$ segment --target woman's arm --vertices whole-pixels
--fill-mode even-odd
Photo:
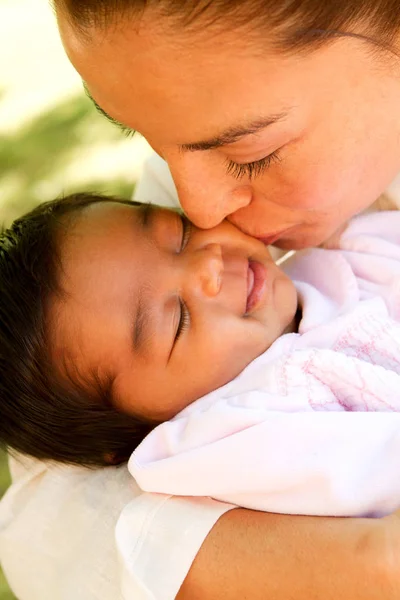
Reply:
[[[243,509],[237,509],[224,514],[211,531],[202,546],[177,596],[177,600],[314,600],[398,600],[400,596],[400,571],[397,558],[400,554],[400,526],[399,513],[382,519],[356,519],[291,516],[254,512]]]

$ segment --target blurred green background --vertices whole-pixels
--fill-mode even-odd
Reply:
[[[87,190],[117,194],[127,198],[131,196],[144,160],[151,150],[139,135],[127,140],[120,131],[100,116],[85,95],[79,78],[65,56],[58,36],[54,16],[47,0],[0,0],[0,225],[9,225],[14,219],[39,203],[70,192]],[[9,484],[6,456],[0,453],[0,493],[2,496]],[[0,600],[10,600],[14,598],[0,572]]]
[[[7,461],[6,457],[4,453],[0,451],[0,495],[2,496],[6,490],[10,483],[10,478],[7,466]],[[14,600],[14,595],[10,591],[8,587],[7,583],[1,570],[0,571],[0,600]]]

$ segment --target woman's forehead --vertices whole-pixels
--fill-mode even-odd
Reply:
[[[313,52],[296,56],[285,55],[266,49],[263,53],[254,51],[254,41],[238,37],[238,31],[227,31],[222,38],[202,36],[208,43],[186,46],[179,36],[172,40],[169,34],[145,28],[119,28],[89,40],[81,40],[67,24],[62,31],[65,46],[70,58],[86,83],[87,88],[95,102],[113,119],[131,129],[139,131],[162,156],[171,157],[170,150],[179,151],[181,145],[190,145],[219,136],[223,132],[244,124],[284,113],[291,107],[296,107],[296,111],[308,114],[310,107],[318,107],[331,99],[336,86],[345,87],[342,75],[349,60],[349,44],[353,40],[340,39]]]
[[[79,39],[71,28],[63,28],[63,41],[70,58],[84,80],[92,97],[102,109],[114,119],[140,132],[146,136],[156,129],[160,132],[171,128],[175,130],[179,124],[189,130],[197,121],[199,132],[193,132],[195,140],[200,132],[204,132],[204,122],[210,125],[210,134],[215,135],[215,126],[227,128],[237,123],[223,122],[222,116],[235,110],[240,114],[250,103],[264,105],[267,91],[272,113],[282,112],[281,99],[284,92],[277,93],[277,88],[283,86],[288,90],[296,89],[295,85],[289,86],[290,74],[296,75],[297,70],[289,70],[288,60],[283,57],[279,60],[265,51],[263,55],[255,55],[251,45],[242,42],[234,44],[211,38],[205,46],[191,45],[189,49],[179,42],[170,43],[169,37],[149,32],[139,33],[133,30],[104,37],[98,42],[86,42]],[[181,142],[186,143],[194,141],[185,137]],[[285,65],[286,74],[282,77],[282,70]],[[257,115],[244,115],[251,119]],[[172,137],[160,133],[160,137]],[[235,122],[239,116],[233,115]]]

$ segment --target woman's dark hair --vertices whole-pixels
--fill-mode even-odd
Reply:
[[[353,35],[373,41],[377,44],[388,48],[399,31],[400,25],[400,0],[196,0],[53,0],[57,11],[61,11],[68,16],[73,26],[84,35],[89,35],[92,28],[105,28],[117,25],[127,19],[136,19],[138,22],[148,9],[153,11],[155,22],[160,21],[163,25],[170,24],[181,30],[193,31],[197,26],[203,30],[212,25],[218,25],[223,29],[227,27],[245,27],[260,34],[266,39],[276,44],[281,49],[290,52],[320,44],[339,35]]]
[[[84,381],[61,375],[62,370],[51,359],[47,317],[49,301],[55,294],[63,294],[58,281],[62,266],[59,251],[60,239],[66,232],[77,212],[94,203],[116,199],[86,194],[78,194],[44,204],[14,222],[11,228],[0,234],[0,441],[4,446],[40,459],[50,459],[87,466],[102,466],[124,462],[153,426],[139,419],[119,412],[112,406],[111,390],[112,381],[98,381],[95,375]]]

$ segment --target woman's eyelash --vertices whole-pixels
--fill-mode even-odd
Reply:
[[[183,215],[181,215],[182,227],[182,237],[180,251],[182,252],[185,248],[190,238],[190,237],[192,226],[191,222]]]
[[[183,300],[179,297],[180,313],[180,317],[178,326],[175,337],[175,344],[181,336],[183,332],[187,330],[189,326],[190,322],[189,312],[186,305]]]
[[[124,136],[129,139],[129,138],[133,137],[136,132],[136,131],[128,127],[121,125],[120,128],[121,129]]]
[[[232,175],[236,178],[239,179],[245,176],[247,176],[250,180],[259,176],[260,175],[271,166],[272,162],[280,161],[280,157],[278,151],[276,151],[261,159],[253,162],[240,164],[230,160],[227,161],[227,170],[228,174]]]

